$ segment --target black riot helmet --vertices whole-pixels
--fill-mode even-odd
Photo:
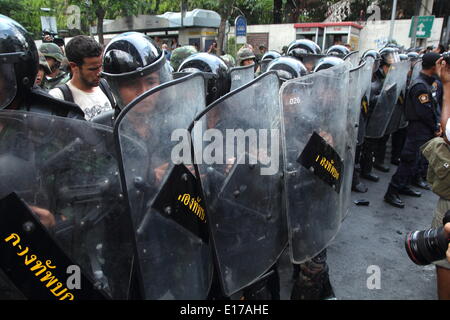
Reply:
[[[406,61],[408,60],[408,56],[406,54],[400,53],[399,56],[400,61]]]
[[[369,49],[364,52],[361,59],[361,64],[364,60],[365,61],[370,58],[374,60],[373,69],[373,73],[377,71],[379,69],[381,61],[381,56],[379,52],[373,49]]]
[[[399,62],[398,52],[395,48],[391,47],[386,47],[382,49],[379,51],[381,58],[381,66],[387,65],[391,66],[390,65],[394,63]]]
[[[32,38],[24,28],[15,21],[3,15],[0,15],[0,110],[9,106],[15,97],[24,96],[28,95],[35,82],[39,67],[39,57],[37,48]]]
[[[198,53],[193,55],[192,55],[183,61],[179,67],[178,72],[187,73],[202,72],[208,80],[207,85],[206,104],[208,105],[216,100],[230,91],[231,85],[231,80],[228,67],[224,61],[215,55],[207,53]]]
[[[342,45],[332,45],[326,52],[326,54],[329,56],[334,56],[342,58],[349,54],[350,52],[350,50],[344,46]]]
[[[261,72],[263,73],[267,71],[267,68],[270,62],[282,56],[281,55],[281,54],[275,51],[267,51],[262,57],[260,63]]]
[[[413,62],[418,61],[416,60],[420,59],[419,54],[416,52],[411,52],[407,53],[407,56],[410,61]]]
[[[126,32],[115,37],[109,42],[105,49],[103,60],[103,68],[102,77],[106,78],[118,103],[118,107],[122,109],[134,99],[143,93],[160,84],[172,80],[171,69],[165,58],[164,54],[154,43],[149,37],[144,34],[136,32]]]
[[[273,60],[278,58],[281,57],[281,54],[275,51],[269,51],[267,52],[262,56],[261,60]]]
[[[288,47],[287,51],[287,55],[295,57],[300,57],[305,54],[321,54],[321,50],[320,48],[314,41],[306,39],[299,39],[301,40],[296,40],[291,43]]]
[[[322,56],[320,47],[314,42],[310,40],[306,39],[299,39],[301,40],[296,40],[292,42],[289,46],[287,50],[287,55],[295,58],[300,60],[306,67],[309,72],[312,72],[317,62]]]
[[[279,58],[272,60],[267,67],[267,71],[276,71],[279,77],[282,81],[286,81],[292,79],[301,77],[307,74],[308,72],[306,68],[303,63],[296,59],[291,57],[279,57]]]
[[[317,72],[321,70],[327,69],[345,62],[344,60],[338,57],[334,57],[330,56],[329,57],[325,57],[319,60],[314,70],[314,72]]]

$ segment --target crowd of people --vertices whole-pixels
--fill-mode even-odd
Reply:
[[[356,148],[352,184],[352,191],[364,193],[369,190],[360,178],[376,182],[380,180],[372,169],[388,172],[392,169],[385,164],[387,144],[391,137],[392,143],[391,165],[397,166],[384,197],[385,201],[394,207],[405,208],[405,203],[400,196],[420,197],[421,193],[415,190],[411,186],[434,191],[440,196],[432,226],[438,229],[447,210],[450,210],[450,181],[446,171],[449,166],[442,157],[435,161],[430,158],[440,148],[449,148],[450,124],[446,121],[450,116],[450,61],[442,58],[443,46],[407,52],[395,45],[389,45],[379,50],[368,50],[355,60],[350,46],[335,45],[323,51],[311,40],[296,40],[287,46],[284,54],[267,48],[264,44],[260,45],[257,54],[250,44],[242,46],[235,57],[223,52],[219,55],[214,43],[203,54],[194,46],[181,46],[177,43],[159,43],[140,33],[130,32],[115,37],[104,48],[93,38],[81,35],[73,38],[63,46],[46,41],[34,52],[34,41],[25,38],[22,51],[27,53],[27,68],[16,68],[17,91],[13,98],[6,100],[7,87],[3,84],[1,109],[22,110],[90,121],[111,126],[124,110],[146,92],[173,79],[177,73],[201,72],[214,75],[207,78],[206,106],[230,92],[231,80],[228,72],[233,68],[253,66],[255,76],[274,70],[281,81],[288,81],[345,63],[348,58],[355,67],[369,60],[373,65],[369,93],[365,93],[361,102],[360,130],[366,130],[353,142]],[[330,281],[325,248],[306,262],[292,265],[294,282],[291,296],[293,300],[335,299]],[[264,278],[241,290],[244,299],[279,299],[279,282],[277,268],[275,263]],[[439,298],[450,299],[450,245],[446,259],[436,263]],[[403,86],[398,93],[390,96],[386,84],[402,61],[409,66],[403,83],[393,81],[398,87]],[[10,37],[24,32],[22,27],[7,17],[0,16],[2,28],[11,32]],[[34,210],[44,225],[51,227],[56,223],[50,212],[39,208]],[[218,284],[214,282],[209,298],[225,298]],[[9,47],[2,44],[0,54],[11,53]],[[388,104],[392,105],[388,112],[380,109]],[[435,138],[440,138],[439,143],[429,144]],[[423,146],[427,146],[428,153],[422,154]],[[444,229],[450,235],[450,223]],[[434,179],[430,181],[430,172],[435,172]],[[394,124],[393,113],[399,116]]]

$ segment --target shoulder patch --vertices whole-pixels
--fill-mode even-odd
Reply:
[[[418,100],[419,98],[419,101],[423,104],[430,102],[429,95],[426,93],[419,95]]]

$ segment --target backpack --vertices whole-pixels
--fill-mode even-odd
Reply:
[[[100,79],[100,83],[99,86],[102,91],[106,96],[110,102],[111,105],[114,110],[116,110],[116,102],[111,92],[111,90],[106,80],[104,79]],[[73,95],[68,85],[66,84],[62,84],[64,85],[57,86],[56,88],[60,89],[63,94],[64,100],[67,101],[74,103],[74,100]]]

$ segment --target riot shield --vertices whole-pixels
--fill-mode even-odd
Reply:
[[[253,64],[251,65],[238,67],[234,67],[230,69],[231,85],[230,91],[234,90],[250,82],[254,79],[254,71],[255,65]]]
[[[366,71],[362,72],[360,81],[362,86],[361,88],[362,94],[360,102],[360,111],[358,128],[357,141],[357,146],[363,145],[366,128],[367,119],[369,110],[369,105],[371,89],[372,74],[373,66],[375,61],[372,59],[366,59],[364,69],[368,71]],[[372,70],[368,72],[369,65]],[[351,91],[351,85],[350,88]]]
[[[293,263],[301,263],[311,259],[324,249],[336,235],[340,227],[343,207],[342,201],[344,197],[339,193],[344,192],[344,157],[346,145],[346,134],[347,122],[349,63],[344,63],[301,78],[288,81],[283,84],[280,97],[283,110],[283,125],[282,136],[283,140],[285,189],[287,201],[286,205],[289,231],[289,244],[291,259]]]
[[[129,204],[136,235],[136,241],[142,285],[146,299],[205,299],[211,283],[212,264],[204,202],[193,171],[189,136],[187,130],[194,118],[205,106],[205,85],[203,76],[198,72],[159,86],[139,96],[122,111],[115,124],[115,138],[121,157],[121,177]]]
[[[353,67],[357,67],[359,64],[359,51],[352,51],[344,57],[343,60],[349,61]]]
[[[409,62],[405,61],[392,64],[384,81],[382,90],[372,111],[369,115],[368,122],[366,128],[366,137],[373,138],[380,138],[386,134],[388,125],[394,113],[398,113],[396,107],[396,103],[402,89],[405,85],[409,68]]]
[[[340,194],[343,198],[341,201],[342,207],[341,213],[343,214],[342,221],[349,213],[352,180],[353,176],[354,168],[356,147],[358,138],[359,125],[361,114],[362,103],[368,87],[370,88],[372,72],[373,61],[370,59],[357,67],[350,70],[348,92],[348,104],[346,130],[346,147],[343,154],[344,164],[344,171],[343,188]]]
[[[422,70],[422,61],[421,59],[417,61],[416,60],[413,66],[411,75],[410,82],[408,83],[412,83],[419,75]]]
[[[196,158],[203,188],[205,193],[208,216],[216,255],[219,276],[224,293],[229,296],[256,281],[277,261],[287,243],[286,219],[283,215],[282,189],[280,164],[280,110],[278,98],[279,80],[275,72],[267,72],[250,83],[228,94],[210,105],[194,127],[193,138]]]
[[[386,134],[391,134],[399,129],[399,128],[404,127],[405,117],[404,102],[407,84],[407,80],[408,74],[411,68],[411,65],[409,61],[404,61],[402,67],[403,69],[401,74],[401,78],[398,79],[397,87],[397,98],[391,118],[386,129]]]
[[[1,111],[0,116],[0,200],[3,198],[0,219],[3,254],[15,248],[17,255],[2,255],[1,262],[5,272],[26,295],[36,300],[36,292],[40,295],[52,292],[62,291],[72,299],[97,299],[102,296],[118,299],[128,299],[134,252],[134,244],[131,222],[122,194],[118,172],[118,165],[111,128],[90,122],[23,112]],[[89,287],[96,288],[91,295],[81,295],[85,284],[80,291],[67,287],[61,275],[61,268],[68,261],[72,261],[92,283]],[[15,204],[14,199],[4,198],[14,191],[29,207]],[[36,278],[26,282],[21,281],[31,275]],[[48,292],[35,290],[36,286],[46,288]],[[11,269],[13,263],[20,263],[17,268]],[[19,262],[13,260],[13,256],[21,258]]]

